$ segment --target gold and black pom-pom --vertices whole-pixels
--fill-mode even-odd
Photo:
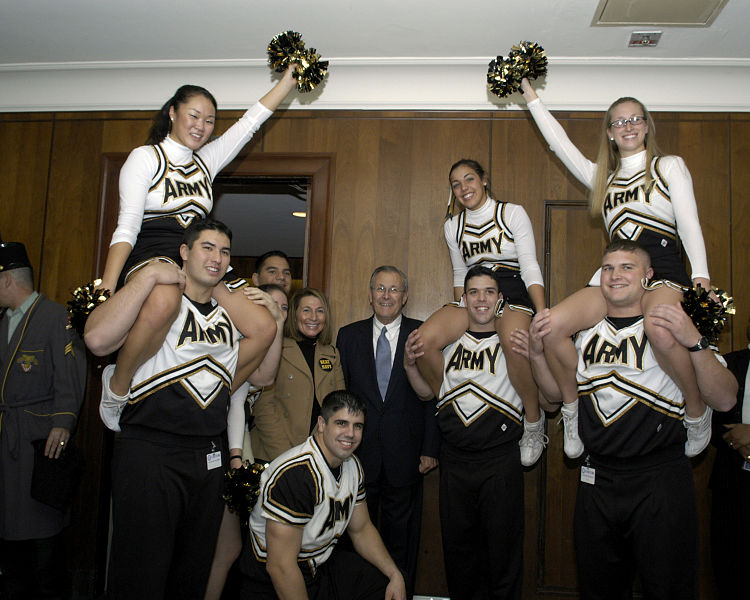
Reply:
[[[244,464],[239,468],[231,468],[225,473],[222,497],[230,511],[238,515],[242,523],[246,523],[260,493],[260,478],[267,465],[263,463],[255,463],[251,464]]]
[[[535,79],[547,72],[547,57],[542,47],[532,42],[524,41],[512,47],[506,59],[501,54],[490,62],[487,75],[488,90],[501,98],[506,97],[520,89],[520,83],[523,78]]]
[[[297,81],[297,89],[303,93],[311,91],[321,83],[327,73],[329,62],[320,60],[320,55],[315,48],[306,49],[300,34],[290,30],[276,35],[268,44],[269,65],[277,72],[284,72],[292,62],[297,64],[297,69],[294,76]]]
[[[487,82],[489,91],[501,98],[506,97],[519,90],[521,79],[518,75],[518,71],[513,67],[508,59],[504,59],[502,55],[499,55],[489,63],[487,78]]]
[[[519,80],[524,77],[531,79],[535,79],[547,73],[548,61],[543,48],[539,44],[532,42],[524,41],[512,47],[508,59],[520,75]]]
[[[68,314],[68,328],[73,328],[83,338],[85,323],[90,313],[100,304],[106,301],[111,295],[110,290],[100,288],[102,282],[100,278],[77,288],[72,293],[72,298],[67,302]]]
[[[303,93],[311,91],[320,84],[326,75],[329,63],[326,61],[320,61],[320,57],[315,48],[309,48],[302,56],[297,68],[295,75],[298,81],[297,86],[298,90]]]
[[[716,342],[727,321],[727,315],[735,314],[734,299],[723,290],[712,288],[719,300],[718,304],[709,296],[709,292],[699,284],[695,287],[687,289],[684,293],[681,303],[685,312],[693,322],[700,333],[708,338],[712,343]]]
[[[297,57],[306,49],[300,33],[289,30],[281,33],[275,36],[268,44],[268,50],[269,62],[272,68],[277,72],[284,72],[291,62],[295,62]]]

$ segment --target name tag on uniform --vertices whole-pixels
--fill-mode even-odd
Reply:
[[[220,450],[207,454],[207,470],[211,470],[216,468],[221,467],[222,463],[221,454]]]
[[[320,368],[324,371],[331,371],[333,367],[331,362],[330,359],[325,358],[321,358],[320,360],[319,358],[319,364]]]
[[[580,480],[581,482],[593,485],[595,484],[595,468],[583,465],[581,467]]]

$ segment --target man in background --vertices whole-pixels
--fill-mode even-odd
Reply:
[[[363,466],[371,520],[376,524],[387,548],[405,575],[408,596],[413,596],[421,526],[423,491],[423,475],[437,466],[439,435],[434,402],[422,402],[411,387],[403,367],[404,345],[409,334],[421,325],[421,321],[406,317],[402,313],[408,298],[408,282],[406,274],[394,266],[379,266],[372,274],[369,284],[368,298],[374,314],[370,318],[347,325],[339,330],[336,346],[340,354],[347,389],[365,400],[368,414],[367,425],[357,454]]]
[[[4,599],[61,598],[65,595],[65,554],[60,545],[60,533],[69,520],[69,505],[61,505],[46,497],[43,502],[32,496],[32,475],[37,461],[59,461],[65,452],[76,425],[84,394],[86,361],[83,343],[68,325],[66,308],[35,292],[33,286],[33,271],[22,243],[0,243],[0,309],[4,309],[0,319],[0,566]]]

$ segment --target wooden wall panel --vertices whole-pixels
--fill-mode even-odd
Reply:
[[[333,307],[335,327],[369,315],[366,282],[373,267],[389,261],[406,270],[410,277],[409,315],[422,319],[453,295],[450,265],[441,228],[448,194],[447,170],[454,161],[463,157],[476,158],[488,169],[495,197],[524,205],[531,219],[552,302],[585,284],[594,269],[604,236],[600,221],[585,216],[586,191],[550,151],[526,112],[426,113],[335,111],[282,111],[266,124],[241,154],[314,152],[335,155],[331,236],[331,273],[328,288]],[[0,115],[0,154],[7,182],[0,190],[0,230],[6,238],[24,240],[41,278],[41,290],[64,302],[71,287],[91,277],[102,152],[127,152],[144,141],[152,115],[145,112],[16,115]],[[692,174],[714,283],[730,289],[737,299],[738,313],[722,341],[722,349],[743,348],[750,309],[750,279],[748,273],[749,202],[750,116],[672,113],[655,115],[663,150],[683,156]],[[577,476],[576,465],[563,462],[560,428],[549,422],[550,445],[542,464],[526,473],[527,529],[525,552],[527,567],[524,597],[561,597],[575,585],[571,539],[572,501]],[[437,473],[427,478],[422,561],[419,576],[420,592],[445,595],[437,516]],[[559,113],[561,124],[587,157],[594,158],[601,124],[601,113]],[[712,461],[711,452],[693,464],[700,502],[702,541],[706,541],[709,508],[705,485]],[[714,597],[705,544],[701,572],[701,597]],[[102,435],[93,406],[78,435]],[[242,111],[223,112],[216,132],[223,131]]]
[[[43,256],[44,270],[41,276],[41,287],[52,298],[63,303],[68,299],[72,289],[90,279],[92,250],[96,231],[96,221],[98,201],[102,121],[69,121],[55,123],[54,145],[50,163],[50,179]]]
[[[406,271],[410,279],[410,296],[407,311],[413,317],[423,319],[452,298],[452,274],[442,232],[442,226],[448,192],[447,171],[454,161],[464,156],[478,156],[481,161],[488,155],[489,139],[486,124],[477,119],[433,120],[394,118],[320,118],[284,118],[265,134],[263,150],[267,152],[295,151],[300,152],[318,151],[336,153],[336,168],[330,294],[336,327],[368,315],[367,285],[371,271],[380,264],[392,263]]]
[[[732,349],[737,350],[744,348],[748,341],[748,329],[750,322],[750,167],[750,115],[743,116],[734,116],[730,131],[731,149],[730,157],[731,161],[730,181],[731,197],[730,228],[731,244],[731,283],[724,284],[730,289],[735,299],[737,313],[729,324],[733,332],[733,342]]]
[[[658,132],[658,141],[664,152],[678,155],[683,158],[691,174],[707,255],[709,272],[711,276],[712,284],[725,289],[730,285],[731,270],[729,187],[729,130],[727,117],[719,119],[712,115],[686,115],[677,120],[671,115],[657,114]],[[731,350],[732,345],[731,334],[728,330],[720,339],[720,348],[723,353]]]
[[[3,184],[0,188],[0,233],[3,240],[24,243],[31,263],[34,268],[35,280],[38,285],[42,264],[42,253],[44,233],[44,225],[47,203],[47,188],[50,152],[52,141],[52,125],[51,121],[20,120],[18,121],[0,122],[0,162],[3,166]]]

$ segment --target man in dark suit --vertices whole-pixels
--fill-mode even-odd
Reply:
[[[408,282],[405,274],[394,266],[379,266],[370,278],[369,300],[375,314],[367,319],[350,324],[340,329],[336,345],[341,358],[347,389],[365,400],[368,416],[363,438],[357,453],[364,469],[368,508],[373,522],[377,525],[386,546],[398,566],[404,571],[408,595],[413,595],[421,524],[423,475],[437,466],[439,438],[434,402],[421,402],[411,387],[403,367],[404,345],[409,333],[418,328],[421,322],[401,315],[408,296]]]
[[[714,413],[712,441],[717,450],[709,485],[712,491],[711,542],[714,572],[720,599],[736,598],[737,590],[746,589],[745,548],[750,537],[750,385],[748,369],[750,361],[750,347],[724,355],[727,366],[738,381],[737,405],[726,413]],[[747,337],[750,342],[750,322],[747,328]]]

